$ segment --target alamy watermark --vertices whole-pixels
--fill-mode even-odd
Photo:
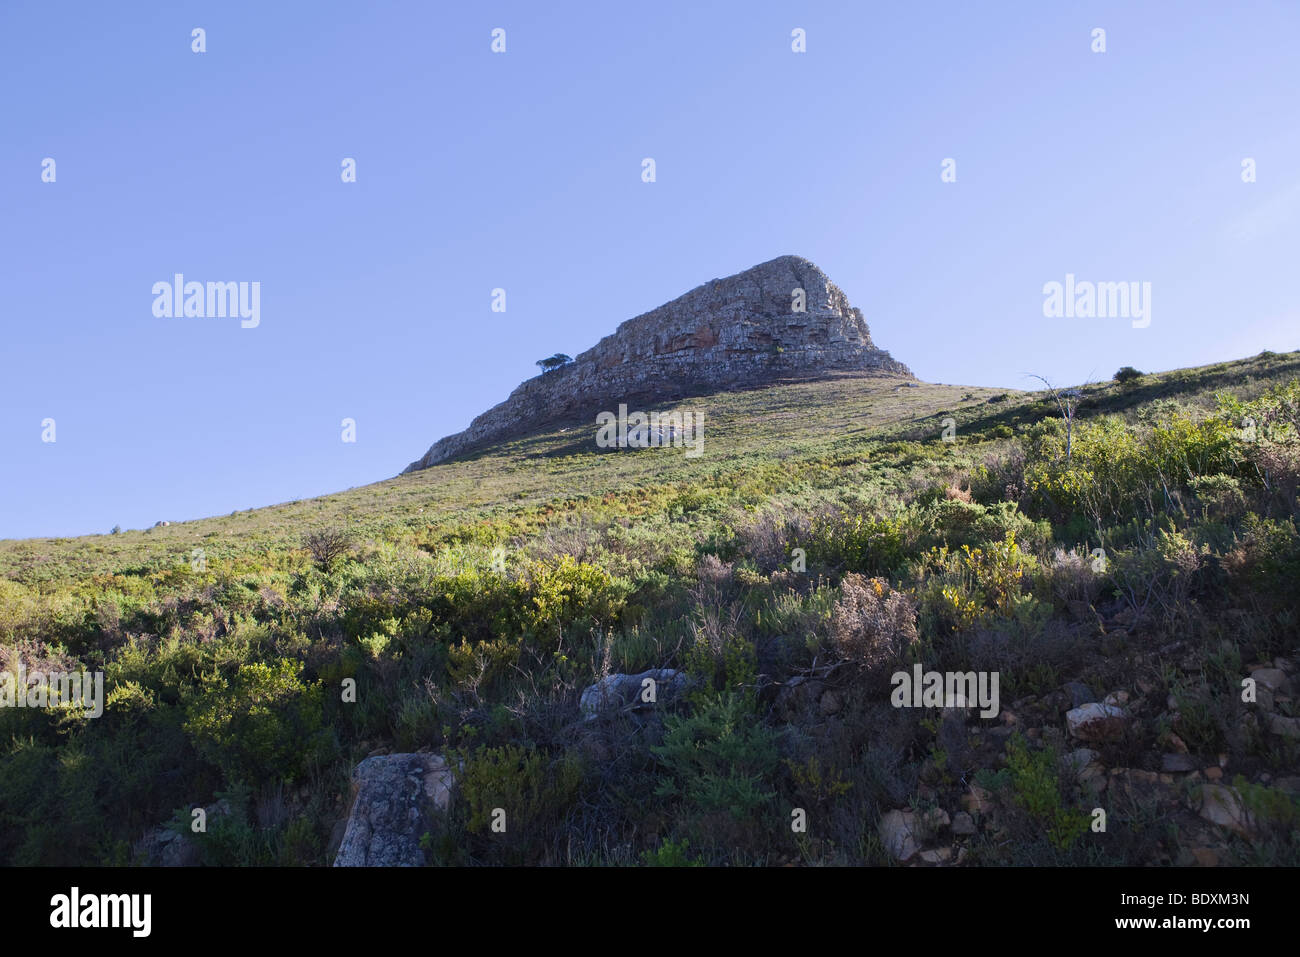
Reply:
[[[703,454],[704,440],[703,412],[698,410],[681,410],[670,412],[628,412],[626,404],[620,404],[616,413],[605,411],[596,415],[596,445],[600,448],[649,448],[672,447],[687,448],[686,458],[696,458]]]
[[[240,317],[242,328],[256,328],[260,323],[260,282],[210,282],[185,281],[183,274],[176,273],[171,283],[160,281],[153,284],[153,315],[158,318],[211,318]]]
[[[97,718],[103,714],[103,672],[27,672],[25,665],[19,662],[16,674],[0,670],[0,707],[32,708],[37,709],[65,707],[86,710],[86,717]]]
[[[995,717],[999,712],[999,672],[925,672],[919,663],[914,665],[912,673],[900,671],[891,675],[891,683],[894,687],[890,697],[891,704],[896,708],[955,708],[980,707],[980,717],[988,718]]]
[[[1131,318],[1133,328],[1145,328],[1151,324],[1151,282],[1104,282],[1076,281],[1074,274],[1068,272],[1063,283],[1052,280],[1043,286],[1043,315],[1048,318]]]
[[[79,887],[73,885],[68,894],[57,894],[51,897],[50,926],[57,929],[96,928],[129,929],[136,938],[148,937],[151,932],[151,913],[152,897],[149,893],[113,894],[82,893]]]

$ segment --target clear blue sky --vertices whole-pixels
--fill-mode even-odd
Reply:
[[[326,493],[389,477],[537,371],[533,360],[560,351],[576,355],[625,320],[707,281],[789,252],[816,261],[863,310],[876,342],[929,381],[1029,388],[1033,372],[1063,383],[1109,377],[1120,364],[1160,370],[1300,346],[1300,7],[1293,3],[755,3],[543,4],[174,2],[113,4],[5,1],[0,6],[0,287],[4,309],[0,380],[0,537],[67,535],[194,518]],[[1043,285],[1069,273],[1090,280],[1151,282],[1153,322],[1043,318]],[[261,322],[154,318],[152,286],[178,272],[193,280],[261,282]],[[340,182],[342,158],[356,158],[358,183]],[[207,53],[191,53],[191,28],[206,29]],[[507,289],[507,312],[490,311],[492,288]],[[657,183],[641,182],[642,158],[657,160]],[[357,442],[340,441],[342,418],[357,420]],[[1242,158],[1256,159],[1257,183],[1241,182]],[[957,183],[940,182],[941,162],[956,159]],[[807,31],[807,53],[791,52],[793,28]],[[506,29],[506,53],[490,52],[494,27]],[[1092,28],[1106,29],[1106,53],[1092,53]],[[56,183],[41,182],[43,158],[56,159]],[[40,441],[45,418],[56,419],[56,443]]]

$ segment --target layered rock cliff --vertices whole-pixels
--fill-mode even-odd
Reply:
[[[505,401],[477,417],[465,431],[441,439],[404,471],[422,469],[500,440],[520,435],[551,423],[588,417],[621,403],[666,401],[704,392],[753,387],[768,382],[816,378],[827,373],[858,372],[913,377],[907,367],[875,347],[860,310],[851,306],[845,294],[814,264],[797,256],[783,256],[724,279],[715,279],[658,308],[622,323],[614,332],[564,366],[523,382]],[[803,292],[803,311],[799,311],[798,290]]]

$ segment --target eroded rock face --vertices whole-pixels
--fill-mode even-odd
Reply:
[[[440,755],[428,753],[407,753],[371,756],[360,762],[352,773],[354,797],[345,834],[333,866],[423,866],[426,862],[425,852],[420,848],[420,837],[430,829],[429,811],[446,811],[449,804],[454,779],[451,769]]]
[[[908,368],[874,346],[862,314],[816,265],[800,257],[784,256],[724,279],[713,280],[656,309],[622,323],[616,331],[567,365],[524,382],[505,401],[476,418],[466,431],[443,438],[405,471],[420,470],[478,447],[554,422],[590,416],[593,426],[597,411],[614,411],[620,401],[668,400],[702,392],[773,381],[812,378],[831,372],[873,372],[913,378]],[[795,289],[805,291],[805,312],[794,311]]]

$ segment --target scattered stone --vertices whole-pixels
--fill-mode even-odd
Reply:
[[[1110,785],[1114,794],[1116,788],[1131,800],[1137,802],[1147,802],[1158,796],[1163,782],[1159,773],[1137,769],[1115,768],[1110,771]]]
[[[644,694],[652,687],[654,691],[655,703],[660,703],[684,689],[689,682],[685,673],[672,669],[652,669],[636,674],[611,674],[584,689],[580,698],[579,706],[587,721],[595,718],[598,714],[630,707],[653,707],[652,703],[643,701]]]
[[[1121,708],[1129,703],[1130,699],[1128,691],[1120,690],[1107,695],[1103,700],[1103,704],[1114,707]]]
[[[1063,761],[1064,766],[1073,771],[1076,781],[1094,794],[1099,794],[1107,788],[1108,782],[1105,770],[1100,762],[1098,753],[1088,748],[1080,748],[1064,756]]]
[[[1300,719],[1271,713],[1267,718],[1269,730],[1275,734],[1294,739],[1300,739]]]
[[[134,845],[133,852],[137,862],[148,866],[167,867],[198,866],[201,859],[199,848],[186,835],[165,827],[158,827],[149,831]]]
[[[1066,717],[1069,733],[1076,738],[1087,741],[1104,741],[1118,737],[1123,731],[1129,717],[1128,713],[1121,707],[1111,704],[1091,703],[1067,712]]]
[[[1096,697],[1089,687],[1081,681],[1071,681],[1064,685],[1062,689],[1069,699],[1071,709],[1077,708],[1083,705],[1096,702]]]
[[[1251,672],[1250,677],[1260,686],[1275,692],[1285,691],[1288,680],[1286,673],[1276,668],[1260,668]]]
[[[1245,807],[1241,796],[1236,789],[1225,785],[1208,784],[1201,787],[1199,805],[1196,809],[1201,817],[1210,822],[1248,837],[1253,834],[1253,822]]]
[[[1191,756],[1185,753],[1166,753],[1161,756],[1161,770],[1166,773],[1184,773],[1197,770],[1201,767],[1201,763]]]
[[[953,834],[959,836],[964,836],[976,834],[976,826],[971,815],[964,811],[956,813],[952,819],[951,829]]]
[[[1040,706],[1050,713],[1058,713],[1066,711],[1070,709],[1069,699],[1067,694],[1062,690],[1056,690],[1046,694],[1041,698]]]
[[[188,833],[178,831],[166,826],[159,826],[147,832],[133,847],[133,854],[136,862],[147,866],[168,867],[198,866],[202,859],[201,850]],[[223,799],[204,809],[205,817],[208,822],[231,813],[229,802]]]
[[[921,851],[919,857],[927,863],[934,864],[940,864],[948,862],[952,856],[952,851],[950,847],[944,847],[936,849]]]
[[[1205,768],[1203,772],[1208,780],[1215,782],[1219,781],[1223,776],[1223,772],[1218,766],[1210,766],[1212,767]]]
[[[923,824],[928,834],[935,833],[950,826],[951,821],[947,811],[942,808],[934,808],[925,814],[923,818]]]
[[[1077,778],[1085,769],[1096,762],[1099,757],[1098,752],[1087,748],[1079,748],[1065,755],[1062,762],[1074,772]]]
[[[1099,795],[1108,788],[1109,780],[1104,770],[1099,763],[1085,768],[1078,778],[1080,785],[1086,788],[1095,795]]]
[[[987,813],[993,808],[992,796],[990,792],[978,785],[971,784],[968,793],[962,795],[961,802],[964,810],[970,813]]]
[[[897,860],[905,863],[918,853],[918,848],[915,834],[916,830],[915,814],[910,811],[891,810],[881,816],[878,831],[887,851]]]
[[[429,810],[445,811],[449,805],[454,775],[441,755],[424,752],[368,756],[352,772],[353,799],[346,830],[333,866],[421,866],[428,863],[419,840],[431,827]]]

